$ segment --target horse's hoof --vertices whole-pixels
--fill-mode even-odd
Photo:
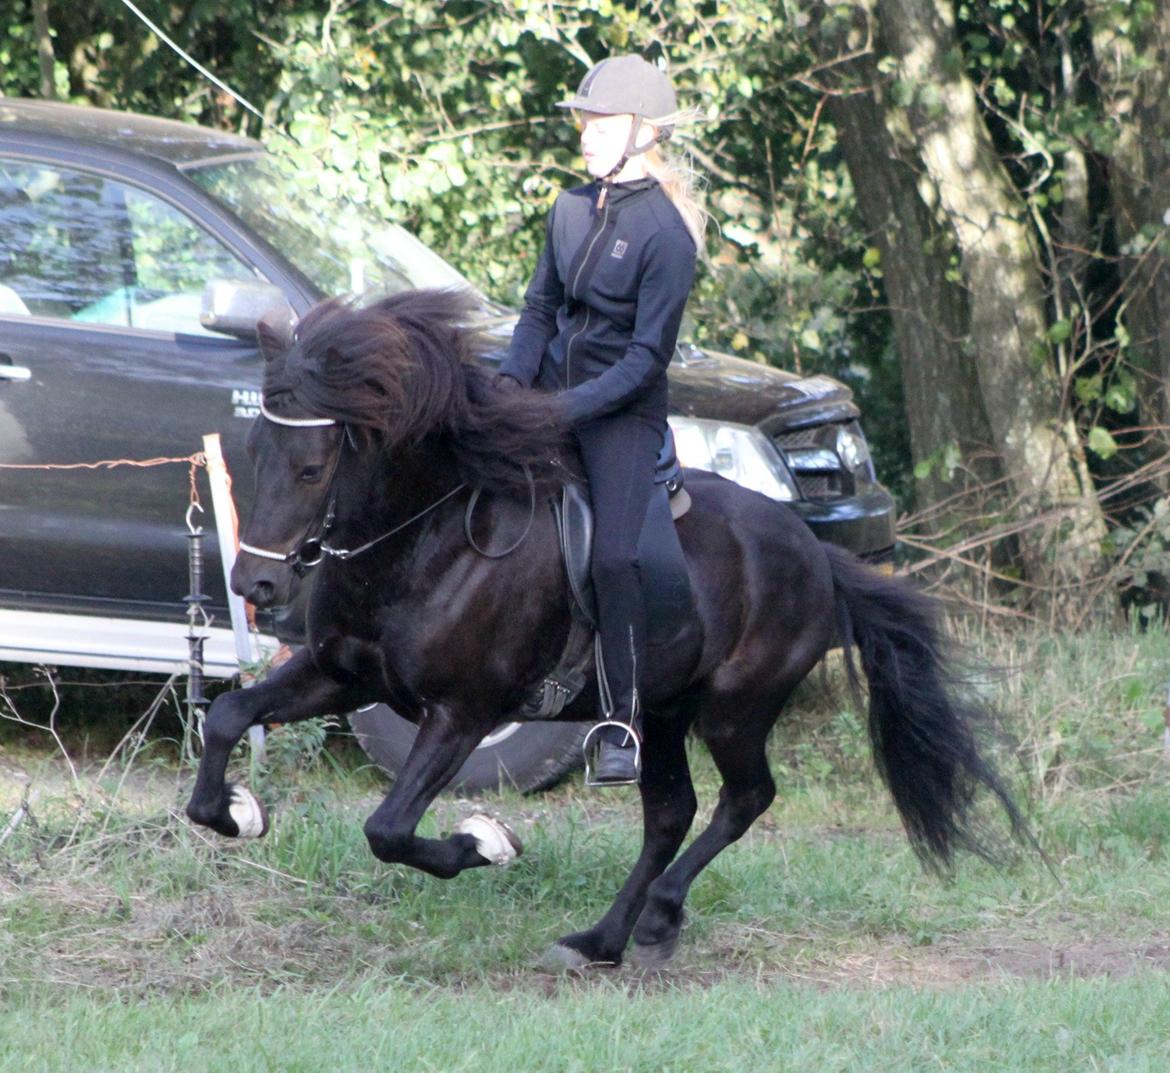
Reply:
[[[455,833],[471,835],[475,840],[477,853],[491,863],[498,865],[506,865],[521,855],[523,851],[521,842],[512,830],[506,825],[482,813],[477,813],[461,821],[455,829]]]
[[[647,970],[657,970],[665,968],[673,958],[677,950],[679,937],[675,936],[657,943],[647,944],[634,943],[629,955],[631,964],[640,969]]]
[[[262,803],[245,787],[238,785],[233,785],[230,792],[229,815],[237,827],[239,838],[258,838],[264,836],[269,828],[268,814]]]
[[[538,967],[544,971],[556,973],[584,971],[594,964],[582,952],[557,942],[546,951],[538,963]]]

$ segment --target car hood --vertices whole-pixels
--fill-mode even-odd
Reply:
[[[830,422],[856,419],[860,412],[847,385],[825,374],[805,376],[688,343],[679,344],[669,369],[671,413],[757,426],[771,437],[782,431]],[[497,308],[486,316],[485,331],[498,345],[500,350],[487,355],[490,360],[501,361],[518,318],[508,310],[501,315]]]
[[[831,377],[821,374],[806,376],[683,343],[670,367],[670,394],[672,412],[759,426],[768,434],[791,428],[856,418],[859,413],[848,387]]]

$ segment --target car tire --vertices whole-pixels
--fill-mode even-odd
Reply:
[[[547,789],[581,766],[581,748],[589,726],[577,723],[534,722],[508,724],[487,737],[468,759],[445,790],[472,793],[508,788],[528,793]],[[400,771],[415,740],[417,728],[384,703],[349,714],[350,724],[361,747],[375,763],[393,777]]]

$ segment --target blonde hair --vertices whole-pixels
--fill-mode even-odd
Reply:
[[[648,173],[657,180],[678,211],[694,241],[700,257],[705,255],[705,232],[710,215],[701,200],[702,177],[692,164],[690,154],[670,148],[671,142],[661,142],[646,152],[644,157]],[[648,122],[658,129],[671,128],[676,136],[680,126],[690,124],[698,118],[698,110],[691,109]]]

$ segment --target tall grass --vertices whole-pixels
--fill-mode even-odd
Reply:
[[[302,746],[274,734],[273,765],[258,782],[275,818],[268,839],[237,844],[189,826],[180,815],[192,776],[158,741],[125,745],[97,786],[83,765],[74,780],[25,738],[0,740],[0,829],[29,785],[28,814],[0,846],[0,1070],[343,1069],[390,1061],[414,1069],[731,1069],[751,1062],[769,1069],[961,1069],[1154,1068],[1167,1010],[1170,784],[1159,732],[1170,651],[1164,632],[1078,636],[1001,635],[983,644],[987,668],[968,683],[1000,711],[998,759],[1030,810],[1056,876],[1024,851],[999,868],[967,859],[948,883],[922,874],[869,762],[862,724],[835,665],[813,676],[772,738],[778,800],[742,841],[719,857],[694,884],[679,958],[665,977],[644,977],[628,967],[578,980],[552,978],[534,966],[548,944],[603,914],[637,852],[641,821],[634,794],[588,792],[574,780],[542,797],[442,798],[424,821],[423,834],[441,834],[475,807],[507,818],[525,842],[526,854],[510,869],[477,869],[446,883],[371,858],[360,825],[385,788],[379,776],[310,729]],[[706,820],[718,786],[713,765],[697,747],[692,758]]]

